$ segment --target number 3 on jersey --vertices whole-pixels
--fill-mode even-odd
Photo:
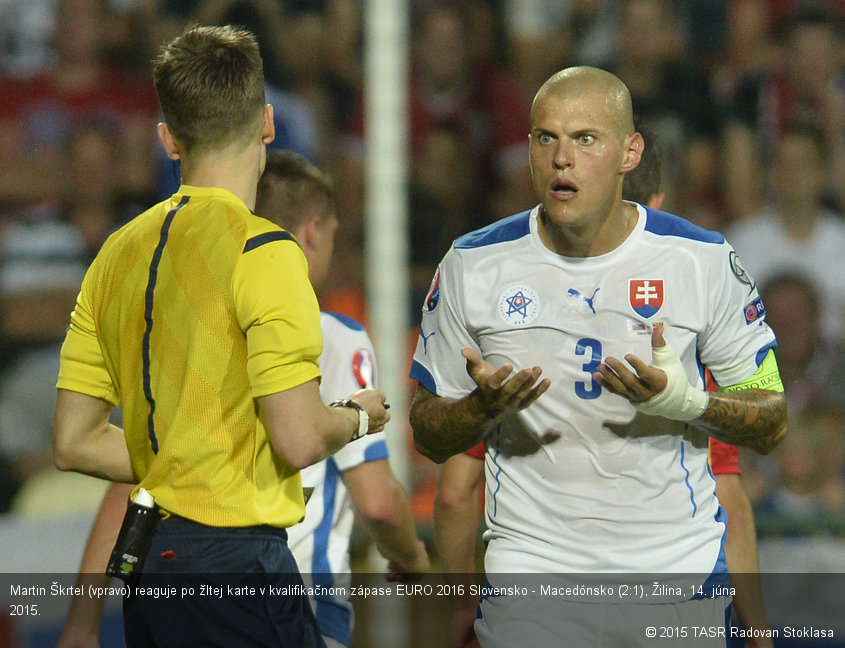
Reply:
[[[597,398],[601,394],[602,388],[600,384],[592,378],[592,374],[597,371],[602,359],[602,345],[598,340],[591,338],[581,338],[576,342],[575,351],[576,355],[581,356],[586,356],[587,360],[582,364],[582,368],[590,377],[589,382],[581,381],[575,381],[575,392],[578,397],[588,400]]]

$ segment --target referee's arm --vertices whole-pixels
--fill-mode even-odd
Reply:
[[[109,417],[113,406],[108,402],[92,396],[60,388],[57,395],[54,418],[52,446],[54,462],[57,468],[64,471],[73,471],[108,480],[127,483],[137,482],[132,469],[128,450],[122,429],[110,423]]]
[[[318,380],[314,379],[289,389],[257,398],[260,415],[275,451],[296,469],[300,470],[329,456],[344,446],[359,429],[359,416],[356,410],[348,407],[330,407],[324,404],[320,396]],[[391,416],[384,406],[385,396],[382,392],[370,389],[357,392],[350,397],[365,410],[369,417],[369,433],[381,431]]]

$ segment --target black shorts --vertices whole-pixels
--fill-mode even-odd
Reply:
[[[124,597],[124,629],[127,648],[156,647],[225,647],[324,648],[324,643],[304,589],[303,581],[287,543],[285,530],[271,527],[217,528],[199,524],[176,516],[159,521],[140,579],[131,586],[129,595]]]

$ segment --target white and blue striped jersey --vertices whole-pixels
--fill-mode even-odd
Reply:
[[[714,493],[714,480],[708,466],[707,438],[681,422],[638,414],[628,401],[603,389],[591,376],[603,359],[633,353],[651,362],[650,324],[665,322],[665,337],[679,354],[691,382],[703,388],[703,367],[708,366],[719,386],[734,385],[753,375],[775,341],[754,283],[722,235],[704,230],[674,215],[638,206],[639,220],[632,234],[615,250],[592,258],[566,258],[550,251],[538,237],[538,208],[515,215],[457,239],[440,264],[425,303],[411,375],[431,392],[446,397],[463,397],[475,388],[460,352],[463,346],[474,348],[494,366],[541,367],[552,386],[534,405],[490,428],[485,437],[487,550],[484,564],[488,573],[673,572],[691,574],[723,574],[726,523]]]
[[[386,459],[388,455],[384,433],[375,433],[350,443],[330,457],[301,471],[303,489],[314,489],[306,505],[306,514],[302,522],[288,529],[288,543],[307,584],[323,589],[349,592],[351,577],[348,551],[354,516],[349,495],[341,477],[344,472],[368,461]],[[345,316],[323,311],[321,315],[323,351],[319,361],[322,378],[320,389],[322,400],[327,403],[364,388],[373,388],[375,384],[375,364],[373,346],[365,330],[357,321]],[[352,606],[344,596],[319,595],[310,599],[322,633],[349,646],[353,621]]]

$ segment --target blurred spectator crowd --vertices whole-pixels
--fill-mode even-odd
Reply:
[[[629,85],[638,119],[649,125],[661,144],[666,209],[727,235],[758,284],[779,343],[778,358],[791,409],[790,439],[769,458],[741,455],[745,481],[764,533],[845,533],[845,111],[845,0],[411,0],[411,64],[409,105],[411,268],[414,310],[407,324],[412,331],[435,267],[455,236],[534,205],[527,163],[528,114],[533,93],[552,72],[570,65],[591,64],[611,70]],[[128,219],[177,189],[180,170],[161,153],[153,128],[159,117],[148,66],[158,47],[190,23],[238,23],[256,31],[265,59],[268,101],[276,107],[276,147],[294,149],[334,175],[341,218],[332,277],[320,297],[322,306],[366,321],[362,271],[365,139],[362,100],[362,0],[0,0],[0,512],[14,510],[26,483],[50,468],[49,443],[58,352],[82,275],[105,236]],[[431,466],[420,460],[418,491],[425,494]],[[428,522],[424,503],[418,514]]]

